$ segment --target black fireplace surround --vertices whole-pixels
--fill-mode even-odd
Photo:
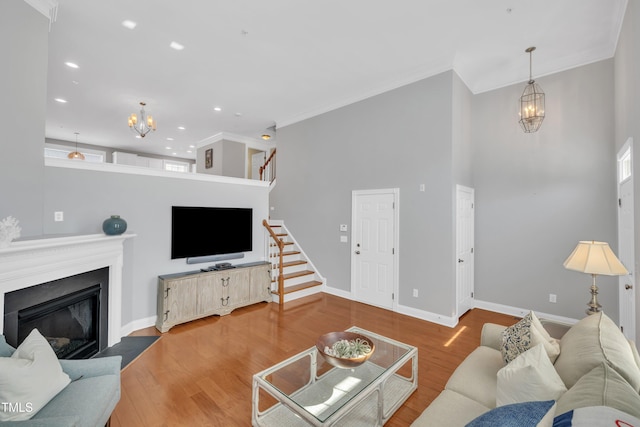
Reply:
[[[108,289],[109,267],[100,269],[6,293],[4,308],[4,334],[8,343],[16,348],[33,329],[37,328],[44,337],[48,340],[59,359],[81,359],[88,358],[108,347]]]

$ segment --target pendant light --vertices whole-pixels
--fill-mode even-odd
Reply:
[[[141,109],[139,117],[134,113],[131,114],[128,119],[128,126],[134,131],[138,133],[141,138],[144,138],[148,132],[156,130],[156,123],[152,116],[147,115],[144,108],[146,104],[145,102],[140,102]]]
[[[79,160],[85,160],[85,156],[80,152],[78,150],[78,137],[79,133],[78,132],[74,132],[76,141],[75,151],[69,153],[67,157],[70,159]]]
[[[520,100],[520,118],[519,122],[522,128],[525,133],[534,133],[539,129],[545,117],[545,95],[540,86],[532,79],[532,53],[537,47],[530,47],[525,50],[530,56],[530,75],[528,83],[524,90]]]

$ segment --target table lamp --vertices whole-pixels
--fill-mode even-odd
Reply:
[[[611,276],[628,274],[627,270],[615,255],[609,246],[607,242],[587,241],[580,241],[576,247],[563,264],[565,268],[586,273],[591,274],[593,281],[590,289],[591,293],[591,299],[587,305],[589,308],[585,311],[589,315],[594,314],[601,311],[601,306],[597,301],[598,289],[596,285],[596,277],[598,274]]]

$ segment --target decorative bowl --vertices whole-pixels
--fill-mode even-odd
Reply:
[[[318,351],[328,363],[335,367],[347,369],[359,366],[371,357],[375,350],[375,346],[373,342],[370,338],[354,332],[341,331],[339,332],[330,332],[319,337],[316,343],[316,347]],[[343,358],[330,355],[325,352],[325,347],[332,348],[333,344],[342,340],[352,341],[358,339],[366,341],[371,346],[371,351],[359,357],[347,358]]]

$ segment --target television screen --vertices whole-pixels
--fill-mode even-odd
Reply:
[[[172,206],[172,224],[171,259],[186,258],[247,252],[252,250],[252,208],[244,208],[198,207]]]

